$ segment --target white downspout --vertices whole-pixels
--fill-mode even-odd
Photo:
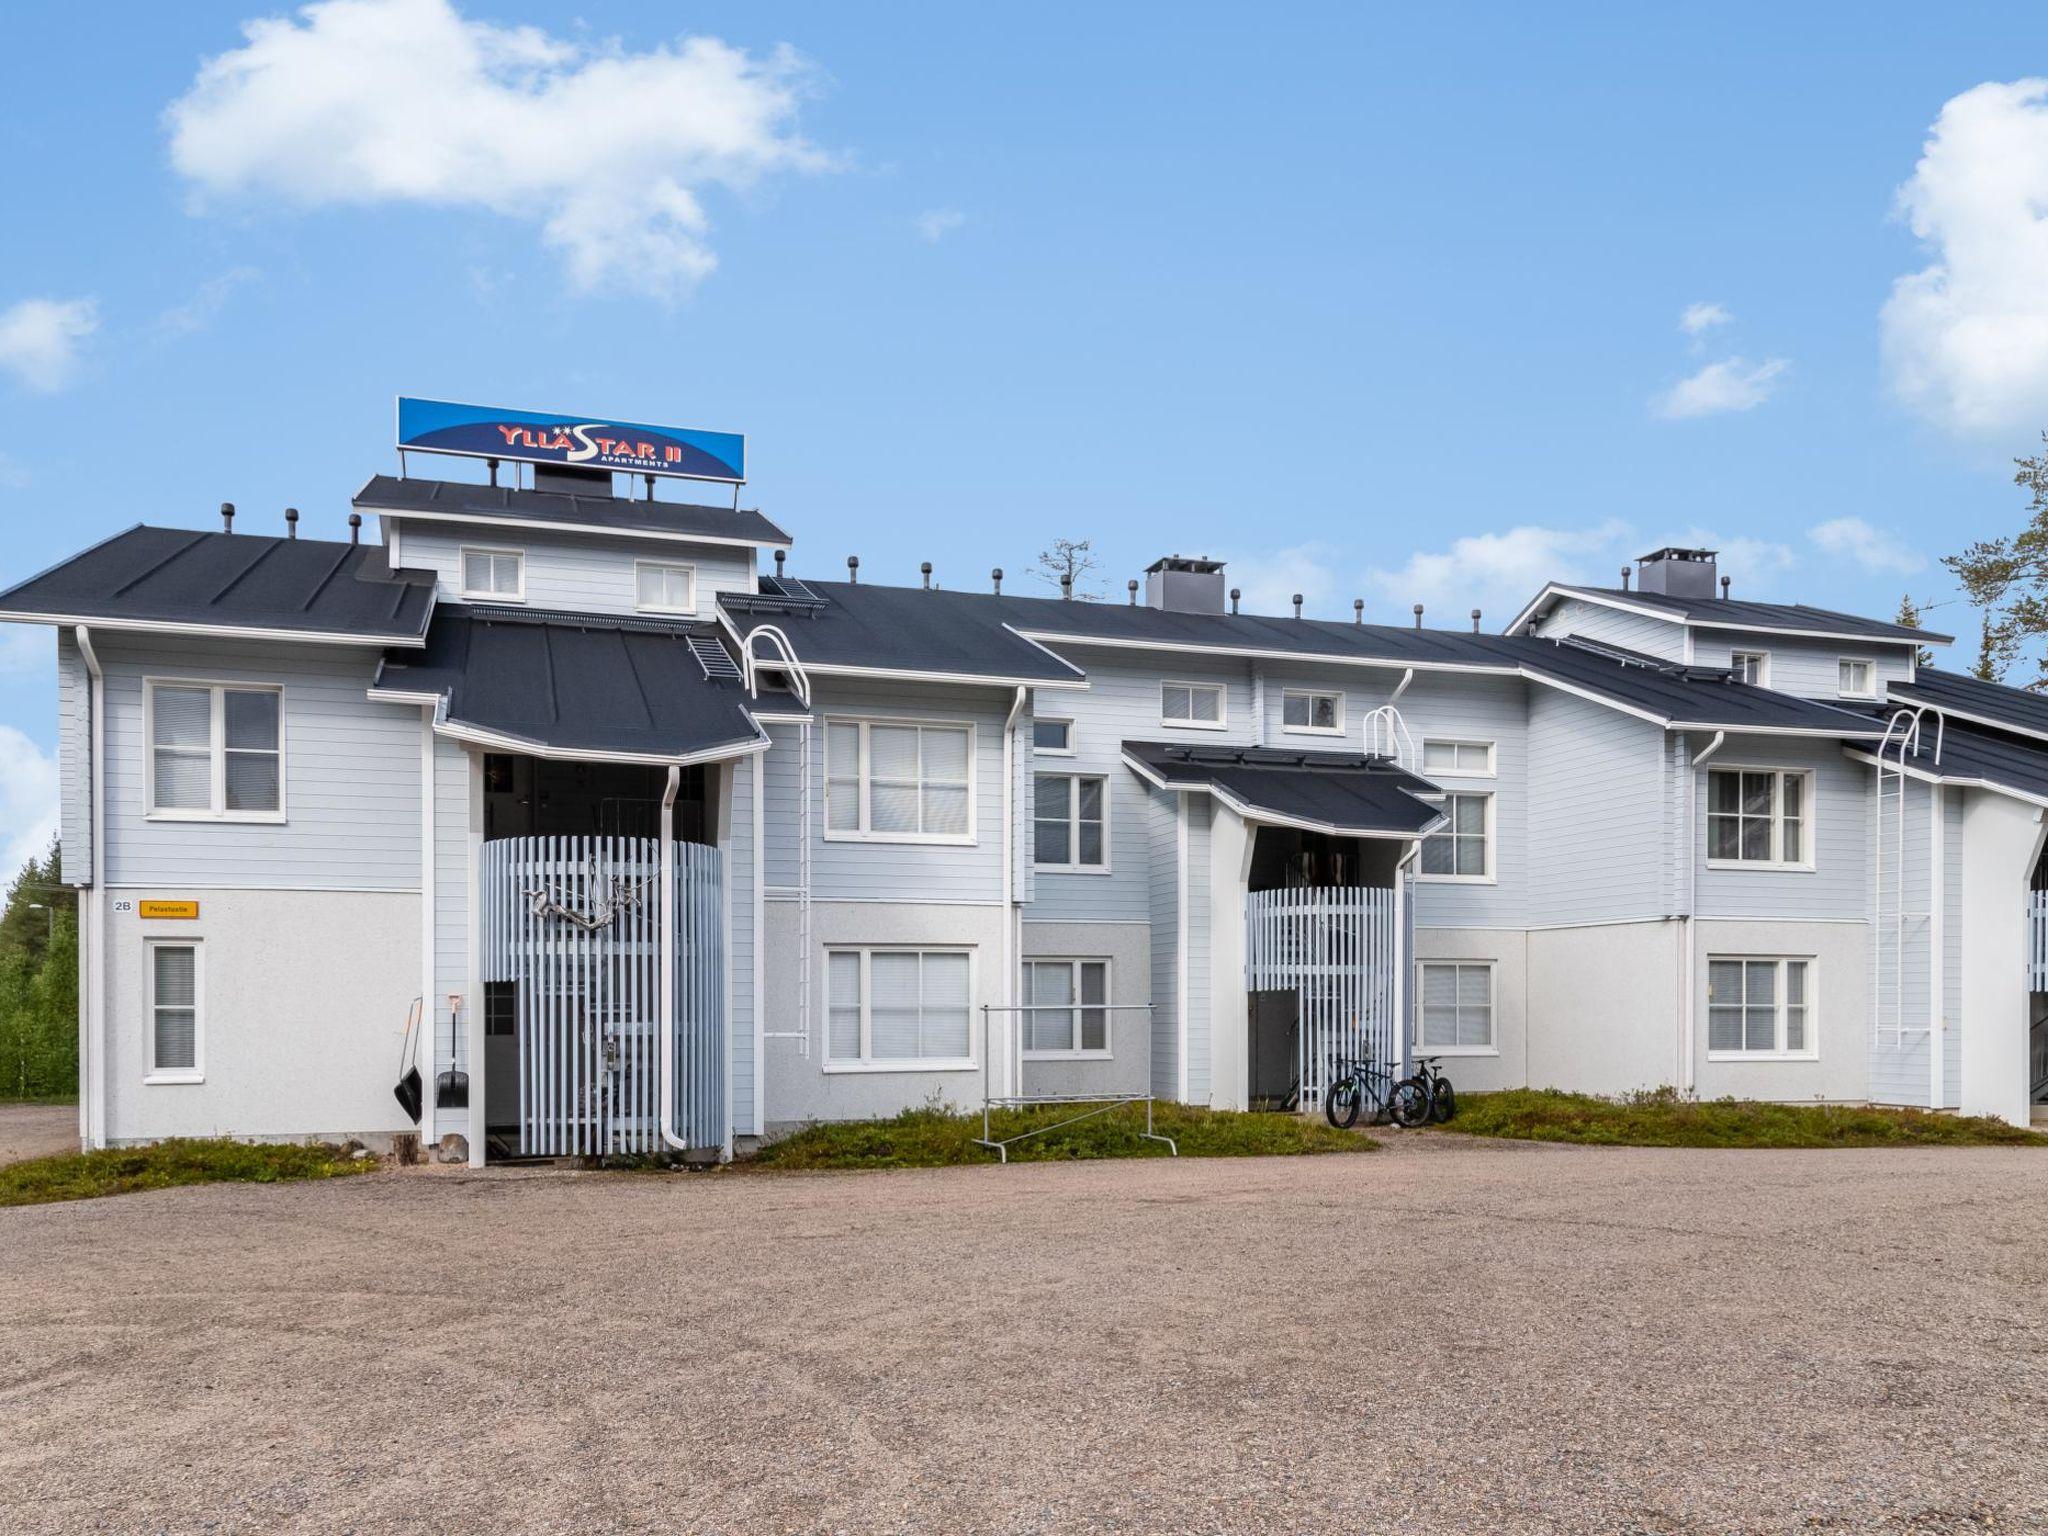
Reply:
[[[1390,705],[1396,705],[1415,678],[1415,670],[1412,666],[1404,670],[1401,680],[1391,692],[1386,702]]]
[[[659,815],[660,927],[658,938],[660,1000],[658,1011],[660,1026],[658,1061],[660,1074],[658,1130],[664,1143],[674,1150],[687,1152],[688,1144],[673,1133],[675,1085],[674,1079],[676,950],[675,945],[676,899],[673,827],[675,802],[680,788],[680,766],[669,766]]]
[[[1689,760],[1686,788],[1686,901],[1681,920],[1682,972],[1684,979],[1678,1086],[1681,1092],[1691,1092],[1695,1085],[1697,962],[1695,933],[1699,855],[1698,844],[1697,780],[1700,767],[1723,746],[1727,731],[1717,731],[1703,750]]]
[[[1008,1045],[1013,1034],[1021,1042],[1020,1016],[1014,1011],[1020,1003],[1021,934],[1013,934],[1018,915],[1014,880],[1015,842],[1014,822],[1016,789],[1016,726],[1028,699],[1028,689],[1017,686],[1003,729],[1002,853],[1001,876],[1003,885],[1001,962],[1003,967],[1004,1041],[1003,1071],[998,1092],[1009,1095],[1021,1093],[1021,1050],[1013,1053]],[[991,1052],[994,1043],[984,1038],[982,1052]],[[1011,1083],[1013,1055],[1019,1081]]]
[[[92,853],[90,869],[91,899],[86,903],[89,953],[86,1012],[81,1029],[81,1138],[89,1149],[106,1146],[105,975],[106,916],[105,875],[104,674],[86,625],[76,625],[73,633],[89,676],[89,782]]]

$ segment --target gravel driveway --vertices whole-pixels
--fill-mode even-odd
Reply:
[[[2048,1512],[2048,1156],[2022,1149],[1791,1153],[1571,1149],[1426,1138],[1374,1157],[1047,1165],[861,1176],[637,1176],[415,1170],[305,1186],[218,1186],[0,1213],[0,1530],[804,1531],[1837,1531],[2043,1529]]]
[[[0,1164],[68,1152],[79,1150],[78,1111],[76,1105],[0,1103]]]

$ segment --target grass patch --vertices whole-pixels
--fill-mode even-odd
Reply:
[[[1751,1148],[1831,1148],[1925,1145],[2048,1145],[2048,1138],[1997,1120],[1909,1109],[1764,1103],[1731,1099],[1690,1100],[1668,1088],[1611,1099],[1551,1090],[1514,1090],[1460,1095],[1457,1116],[1443,1130],[1479,1136],[1603,1145]]]
[[[757,1166],[788,1170],[935,1167],[994,1163],[997,1154],[972,1142],[983,1129],[980,1113],[958,1114],[927,1105],[885,1119],[810,1125],[763,1147],[752,1161]],[[1154,1106],[1155,1130],[1176,1140],[1184,1157],[1268,1156],[1371,1151],[1377,1146],[1368,1136],[1334,1130],[1321,1122],[1283,1114],[1225,1112],[1164,1103]],[[1144,1107],[1126,1106],[1012,1146],[1010,1161],[1060,1161],[1168,1156],[1165,1146],[1143,1139]],[[1077,1111],[1060,1105],[996,1111],[990,1123],[995,1137],[1002,1138],[1050,1124]]]
[[[0,1166],[0,1206],[37,1204],[213,1182],[273,1182],[346,1176],[377,1167],[375,1158],[353,1159],[343,1149],[329,1145],[244,1144],[227,1140],[174,1139],[143,1147],[115,1148],[46,1157]]]

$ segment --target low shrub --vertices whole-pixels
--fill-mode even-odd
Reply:
[[[39,1158],[0,1166],[0,1206],[46,1203],[213,1182],[272,1182],[352,1175],[378,1166],[374,1158],[356,1159],[342,1147],[322,1144],[247,1144],[224,1139],[172,1139],[146,1146],[107,1149]]]
[[[1443,1130],[1479,1136],[1610,1145],[1748,1148],[1810,1148],[1924,1145],[2048,1145],[2048,1138],[1997,1120],[1913,1109],[1692,1099],[1667,1088],[1611,1098],[1549,1090],[1515,1090],[1460,1095],[1458,1114]]]

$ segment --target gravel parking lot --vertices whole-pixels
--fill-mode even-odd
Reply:
[[[2041,1529],[2048,1521],[2048,1158],[2025,1149],[1791,1153],[1570,1149],[1419,1137],[1374,1158],[1044,1165],[879,1175],[634,1176],[413,1170],[313,1185],[210,1187],[0,1213],[0,1530],[42,1530],[1373,1531],[1839,1531]]]

